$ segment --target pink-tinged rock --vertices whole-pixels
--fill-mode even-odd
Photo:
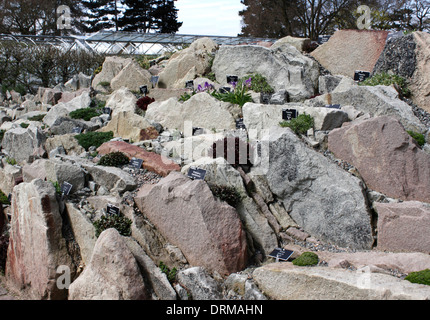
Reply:
[[[400,203],[374,203],[375,210],[378,212],[378,249],[400,252],[417,252],[430,253],[430,238],[429,234],[430,228],[430,204],[426,204],[418,201],[409,201]]]
[[[148,299],[148,294],[136,260],[127,245],[124,238],[120,235],[116,229],[110,228],[101,233],[95,245],[91,259],[89,264],[78,278],[70,285],[69,292],[69,300],[143,300]]]
[[[340,30],[335,32],[328,42],[320,46],[315,50],[311,54],[319,63],[333,74],[339,74],[353,78],[356,70],[372,72],[374,67],[380,56],[385,46],[386,40],[388,35],[388,31],[372,30]]]
[[[346,161],[355,166],[369,188],[393,198],[404,200],[415,200],[430,203],[430,155],[421,150],[405,130],[398,120],[392,117],[383,116],[345,125],[341,128],[331,131],[328,138],[328,149],[334,153],[335,157]]]
[[[21,183],[14,188],[12,197],[10,234],[5,273],[8,286],[14,290],[23,293],[31,299],[42,300],[67,299],[67,289],[57,286],[57,280],[64,272],[57,273],[57,268],[62,265],[69,267],[70,272],[74,273],[72,266],[72,261],[68,253],[65,240],[62,236],[62,220],[56,198],[56,193],[52,183],[43,181],[38,178],[29,183]]]
[[[179,172],[172,172],[155,185],[144,185],[139,191],[135,199],[137,205],[141,211],[157,228],[164,237],[172,244],[178,247],[192,266],[201,266],[224,275],[242,270],[246,266],[247,254],[247,248],[245,232],[239,217],[235,209],[226,203],[214,198],[206,182],[199,180],[192,180]]]
[[[121,141],[111,141],[103,144],[96,150],[102,155],[113,152],[122,152],[127,155],[130,159],[134,157],[140,159],[144,159],[142,166],[143,168],[156,173],[162,176],[167,176],[170,172],[175,171],[180,171],[180,166],[172,161],[163,156],[157,154],[152,152],[149,152],[140,147],[132,145],[128,143]]]

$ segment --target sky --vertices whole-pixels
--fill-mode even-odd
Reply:
[[[240,2],[240,0],[176,0],[175,5],[178,10],[178,21],[183,22],[183,24],[177,33],[180,34],[203,35],[230,36],[237,36],[241,31],[241,18],[238,14],[244,7]]]

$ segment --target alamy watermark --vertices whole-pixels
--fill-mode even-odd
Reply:
[[[362,30],[365,29],[370,29],[371,25],[371,10],[368,6],[364,5],[360,5],[357,9],[357,13],[362,14],[357,20],[357,25],[358,29]]]
[[[65,5],[60,5],[56,10],[58,18],[57,19],[57,29],[60,30],[70,30],[71,28],[71,19],[72,21],[70,7]]]

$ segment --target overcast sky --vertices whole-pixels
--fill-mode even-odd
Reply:
[[[182,26],[177,33],[182,34],[205,35],[230,36],[237,36],[237,34],[241,32],[241,19],[238,14],[244,7],[240,2],[240,0],[176,0],[175,5],[178,10],[178,21],[183,22]]]

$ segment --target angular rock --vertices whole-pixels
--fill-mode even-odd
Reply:
[[[3,168],[1,169],[0,170],[0,190],[1,190],[7,195],[11,193],[12,193],[14,186],[18,184],[22,179],[22,168],[5,163]]]
[[[244,231],[240,220],[234,208],[214,198],[209,188],[204,181],[193,181],[178,172],[172,172],[155,185],[143,185],[134,199],[140,210],[157,228],[166,239],[175,246],[179,247],[191,265],[196,266],[202,266],[222,274],[228,274],[243,269],[246,263],[246,254],[247,248]]]
[[[159,80],[158,84],[159,88],[173,88],[177,89],[184,88],[186,81],[195,79],[196,77],[201,76],[210,70],[210,62],[212,54],[218,49],[218,45],[214,41],[209,38],[202,38],[195,41],[186,49],[176,52],[169,60],[165,68],[159,75]]]
[[[371,220],[363,185],[360,180],[343,170],[319,153],[309,148],[288,128],[272,127],[269,135],[265,137],[261,143],[262,153],[268,153],[258,166],[254,166],[251,170],[266,175],[268,184],[272,192],[283,205],[287,212],[304,231],[321,240],[341,246],[359,249],[371,249],[373,242]]]
[[[289,45],[285,44],[273,49],[257,46],[248,45],[226,46],[221,46],[215,57],[212,69],[216,76],[217,81],[222,84],[226,84],[226,75],[236,75],[240,78],[253,73],[258,73],[264,76],[272,87],[277,91],[284,89],[288,92],[289,97],[292,102],[302,101],[315,95],[318,85],[319,70],[316,62],[300,53],[297,49]]]
[[[2,147],[4,152],[19,163],[30,163],[38,158],[42,158],[46,153],[44,146],[46,139],[44,132],[38,127],[32,124],[27,128],[17,127],[17,128],[9,130],[5,133],[2,142]]]
[[[186,288],[187,288],[193,300],[221,300],[222,298],[221,287],[208,273],[204,268],[200,267],[193,267],[185,270],[180,271],[177,276],[179,282]]]
[[[104,155],[108,153],[115,152],[119,151],[125,153],[130,159],[134,157],[140,159],[144,160],[142,166],[143,168],[156,173],[163,176],[167,176],[171,171],[180,171],[180,166],[168,159],[155,153],[146,151],[146,150],[140,147],[129,144],[125,142],[119,141],[111,141],[105,143],[100,146],[97,150],[99,154]]]
[[[139,92],[141,86],[146,85],[150,88],[151,84],[151,75],[148,70],[143,69],[136,61],[132,60],[111,80],[110,85],[113,90],[117,90],[123,87],[125,87],[131,91]]]
[[[12,199],[10,239],[6,265],[6,278],[11,287],[26,293],[32,299],[67,299],[67,290],[57,287],[57,280],[61,273],[57,273],[58,266],[66,266],[73,270],[72,261],[68,253],[65,240],[62,236],[62,220],[56,198],[55,190],[51,183],[36,179],[29,183],[21,183],[14,188]]]
[[[101,72],[95,75],[94,79],[92,81],[92,87],[97,90],[103,92],[107,90],[99,84],[105,82],[110,83],[114,77],[118,75],[123,68],[132,61],[130,58],[124,58],[117,56],[113,56],[108,58],[107,56],[103,64]]]
[[[135,95],[131,91],[124,87],[115,91],[110,95],[106,102],[105,107],[110,108],[112,111],[111,116],[113,117],[117,114],[121,112],[128,112],[135,113],[137,99]]]
[[[311,40],[308,38],[302,38],[287,36],[276,41],[276,42],[269,48],[274,49],[284,44],[286,44],[290,45],[294,47],[299,51],[301,52],[305,51],[307,46],[311,45]]]
[[[364,30],[337,30],[327,43],[320,46],[315,50],[311,54],[321,65],[335,75],[343,75],[353,78],[356,70],[366,71],[371,72],[385,47],[386,40],[388,35],[388,31]]]
[[[362,121],[357,121],[338,129],[334,130],[329,134],[328,143],[329,148],[337,158],[344,160],[355,166],[369,188],[382,193],[390,197],[405,200],[416,200],[430,203],[430,155],[421,150],[405,130],[401,123],[393,117],[383,116]]]
[[[409,282],[389,275],[366,272],[362,272],[362,270],[353,271],[323,267],[297,267],[289,263],[274,263],[256,269],[253,273],[253,277],[259,287],[266,295],[275,300],[428,300],[430,296],[430,287],[425,285],[415,284]]]
[[[232,104],[220,101],[208,94],[204,92],[195,95],[186,102],[182,103],[173,98],[160,103],[153,103],[149,105],[145,116],[149,121],[160,123],[166,129],[175,129],[183,131],[186,126],[190,127],[198,127],[210,130],[214,129],[218,130],[225,129],[236,129],[235,118],[230,110]]]
[[[79,145],[78,141],[74,138],[74,134],[66,134],[62,135],[56,135],[52,137],[47,138],[46,141],[45,146],[46,150],[48,153],[55,149],[59,147],[61,147],[65,150],[66,154],[73,155],[79,155],[86,151],[85,150],[82,146]]]
[[[375,203],[374,207],[378,214],[378,248],[381,250],[408,252],[417,252],[430,253],[430,240],[427,233],[430,226],[430,204],[426,204],[418,201],[407,201],[400,203]]]
[[[71,283],[69,290],[69,300],[144,300],[149,298],[139,267],[132,253],[128,247],[125,239],[120,235],[116,229],[111,228],[102,232],[96,242],[90,262],[79,277],[75,281]]]
[[[87,76],[81,72],[77,75],[74,75],[69,81],[65,83],[65,87],[70,90],[75,91],[85,88],[89,88],[91,85],[91,76]]]

